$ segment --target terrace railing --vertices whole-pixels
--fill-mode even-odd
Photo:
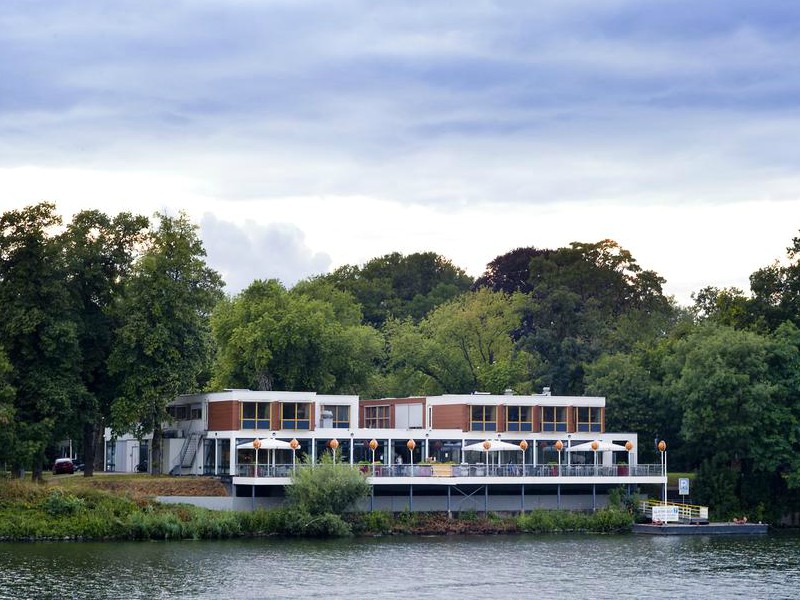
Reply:
[[[474,464],[449,465],[445,464],[397,465],[377,465],[367,464],[353,465],[353,469],[358,469],[367,476],[383,478],[387,477],[411,477],[418,478],[441,477],[498,477],[509,478],[530,477],[560,477],[573,479],[595,477],[659,477],[662,473],[662,466],[658,464],[642,464],[633,466],[623,465],[561,465],[560,470],[558,465],[523,465],[514,463],[496,465]],[[311,468],[307,465],[294,465],[288,464],[267,465],[239,464],[235,472],[239,477],[290,477],[294,469]]]

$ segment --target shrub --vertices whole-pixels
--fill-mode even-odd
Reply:
[[[42,503],[43,508],[47,514],[54,517],[72,515],[85,509],[85,503],[83,499],[77,497],[59,490],[52,490]]]
[[[353,506],[356,502],[369,494],[370,487],[365,478],[360,472],[346,464],[334,464],[329,456],[325,454],[320,463],[312,467],[306,464],[292,476],[292,485],[286,487],[286,495],[293,506],[312,515],[321,515],[327,513],[340,515]]]

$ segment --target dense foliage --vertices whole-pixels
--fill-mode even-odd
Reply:
[[[504,517],[466,512],[450,517],[445,513],[423,513],[349,512],[341,515],[330,512],[311,513],[292,505],[270,510],[238,511],[214,511],[189,505],[161,504],[151,500],[87,488],[64,489],[15,481],[7,482],[0,481],[0,541],[13,540],[151,540],[216,539],[267,536],[306,537],[341,537],[355,534],[362,535],[409,534],[418,535],[586,532],[608,533],[629,531],[632,523],[631,513],[610,507],[590,514],[539,510],[522,515]]]
[[[800,237],[793,239],[785,258],[752,273],[750,291],[705,287],[695,293],[693,306],[681,307],[663,293],[663,278],[639,265],[630,252],[611,240],[573,243],[562,249],[518,248],[492,260],[474,283],[460,268],[435,253],[391,254],[303,281],[288,290],[277,281],[256,281],[237,296],[224,297],[219,276],[207,267],[196,229],[184,216],[147,219],[126,213],[114,217],[86,210],[64,225],[51,204],[43,203],[0,215],[0,465],[5,470],[31,469],[38,478],[60,439],[72,438],[91,464],[101,429],[110,424],[116,432],[155,433],[154,452],[167,401],[179,393],[230,387],[356,393],[365,398],[479,391],[531,393],[549,386],[555,395],[599,394],[607,398],[606,424],[609,431],[636,431],[640,437],[639,461],[658,461],[655,440],[668,441],[670,468],[696,472],[693,499],[709,502],[724,513],[756,511],[772,520],[800,506]]]

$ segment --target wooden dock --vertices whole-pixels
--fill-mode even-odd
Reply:
[[[719,523],[708,522],[704,523],[671,523],[659,524],[651,523],[633,524],[633,533],[656,535],[743,535],[766,534],[768,530],[768,525],[761,523],[741,523],[743,524],[721,522]]]

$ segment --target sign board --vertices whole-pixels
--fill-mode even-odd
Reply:
[[[689,478],[679,478],[678,482],[679,486],[679,494],[684,496],[689,494]]]
[[[679,522],[679,507],[672,505],[660,505],[652,507],[652,521],[671,522]]]

